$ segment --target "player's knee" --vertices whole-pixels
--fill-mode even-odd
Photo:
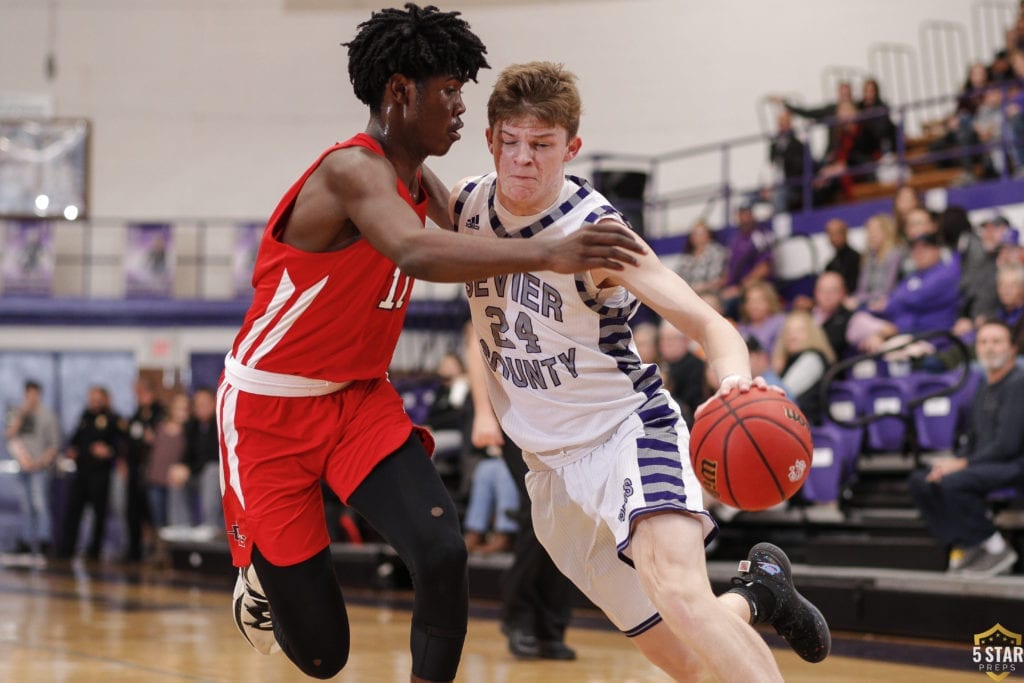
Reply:
[[[456,581],[463,582],[468,559],[468,553],[465,543],[459,534],[447,534],[442,537],[433,539],[422,547],[417,560],[413,569],[418,580],[432,586],[437,583],[448,584]]]

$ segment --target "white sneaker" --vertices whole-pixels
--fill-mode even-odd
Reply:
[[[233,613],[236,626],[245,639],[261,654],[269,655],[281,650],[274,634],[269,604],[264,594],[255,571],[249,566],[240,569],[233,596]]]

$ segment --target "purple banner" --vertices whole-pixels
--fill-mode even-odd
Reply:
[[[52,295],[55,263],[55,254],[52,225],[44,221],[5,221],[2,273],[3,294],[47,296]]]
[[[125,255],[126,297],[170,297],[172,292],[174,269],[173,237],[170,224],[130,224],[127,231]]]
[[[252,296],[252,276],[258,250],[264,227],[262,224],[254,223],[236,224],[235,246],[233,256],[233,268],[236,298],[247,298]]]

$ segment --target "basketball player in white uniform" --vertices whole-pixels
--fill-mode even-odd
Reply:
[[[830,652],[830,633],[819,611],[794,590],[785,553],[770,544],[755,545],[732,590],[716,598],[711,591],[703,546],[718,530],[703,506],[701,489],[688,460],[688,432],[675,402],[662,387],[657,367],[640,363],[627,322],[641,300],[705,348],[714,375],[722,379],[719,393],[769,390],[762,379],[752,380],[745,343],[729,322],[716,313],[648,249],[638,264],[620,271],[594,270],[573,275],[542,272],[493,277],[466,283],[477,347],[467,352],[476,405],[475,444],[500,443],[502,429],[523,449],[536,533],[560,569],[658,666],[678,680],[782,681],[775,659],[750,623],[771,623],[803,658],[820,662]],[[553,239],[599,221],[625,221],[587,182],[565,175],[565,166],[579,151],[580,102],[574,75],[549,62],[510,66],[499,77],[489,101],[487,139],[497,171],[457,183],[451,196],[454,229],[484,239]]]

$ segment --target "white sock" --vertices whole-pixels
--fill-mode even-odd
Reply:
[[[1007,546],[1005,540],[998,531],[987,539],[982,544],[985,551],[991,554],[998,554],[1004,552]]]

